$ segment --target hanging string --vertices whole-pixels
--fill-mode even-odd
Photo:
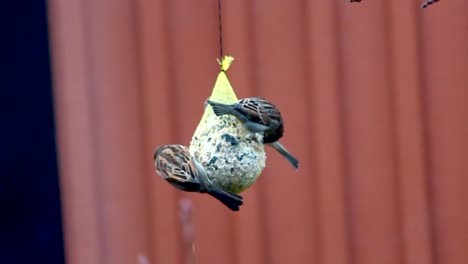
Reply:
[[[219,36],[220,54],[220,59],[222,59],[223,55],[223,48],[222,31],[222,25],[221,8],[221,0],[218,0],[218,8],[219,30]]]
[[[428,0],[426,1],[421,4],[421,8],[425,8],[430,5],[435,3],[436,2],[440,1],[438,0]]]

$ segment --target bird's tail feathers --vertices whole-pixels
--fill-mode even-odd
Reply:
[[[282,156],[284,156],[295,169],[298,169],[299,163],[299,161],[287,151],[285,147],[277,141],[269,144],[276,149]]]
[[[234,105],[229,105],[211,101],[207,99],[207,103],[211,105],[214,113],[218,116],[223,115],[229,114],[233,114],[234,107],[232,106]]]
[[[223,190],[220,188],[214,185],[212,185],[207,192],[210,195],[214,197],[232,210],[234,211],[238,211],[243,203],[243,198],[240,196],[230,192]]]

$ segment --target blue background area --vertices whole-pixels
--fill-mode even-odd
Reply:
[[[21,263],[64,263],[60,202],[58,181],[52,97],[46,11],[46,3],[42,0],[16,0],[12,1],[3,1],[0,8],[0,130],[0,264]]]

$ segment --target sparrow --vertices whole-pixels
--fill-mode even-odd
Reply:
[[[240,196],[222,189],[211,182],[204,167],[191,155],[188,148],[182,145],[166,145],[158,148],[154,155],[154,160],[157,174],[162,178],[169,182],[170,184],[183,191],[205,193],[212,196],[234,211],[238,211],[243,202],[243,198]]]
[[[284,126],[280,112],[277,107],[270,102],[260,97],[251,97],[242,99],[235,103],[230,105],[207,100],[207,103],[211,105],[216,116],[227,115],[233,115],[243,124],[245,128],[251,132],[264,134],[263,143],[271,145],[274,148],[289,161],[294,168],[298,168],[299,161],[287,151],[285,147],[277,141],[283,136]]]

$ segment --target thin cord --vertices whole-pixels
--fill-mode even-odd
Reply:
[[[221,8],[221,0],[218,0],[218,5],[219,23],[219,29],[220,51],[220,59],[222,59],[223,55],[223,49],[222,32],[222,25]]]

